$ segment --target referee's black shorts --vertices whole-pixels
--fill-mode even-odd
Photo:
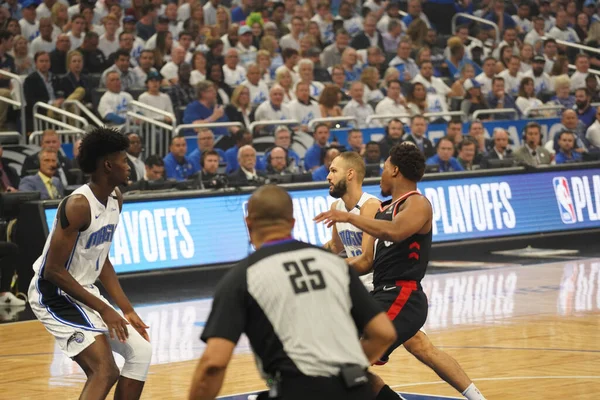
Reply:
[[[383,285],[378,285],[372,293],[373,297],[382,307],[395,327],[397,335],[397,340],[388,350],[381,359],[385,361],[393,351],[415,335],[426,322],[428,311],[428,302],[426,294],[424,293],[420,284],[415,281],[397,281]]]
[[[276,399],[281,400],[332,400],[336,399],[345,400],[374,400],[376,396],[371,385],[367,383],[352,389],[347,389],[343,383],[341,377],[313,377],[301,376],[303,377],[283,378],[281,382],[281,391]],[[258,400],[265,400],[270,399],[267,391],[259,394]]]

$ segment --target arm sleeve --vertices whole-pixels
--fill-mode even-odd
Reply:
[[[359,331],[362,332],[367,324],[377,315],[383,311],[381,307],[376,302],[369,294],[355,271],[350,267],[348,267],[350,276],[349,292],[352,304],[351,315]]]
[[[209,339],[215,337],[226,339],[236,344],[244,330],[246,322],[246,298],[247,292],[245,268],[241,264],[237,264],[226,276],[220,283],[217,288],[213,302],[211,311],[204,329],[201,335],[201,340],[205,342]]]

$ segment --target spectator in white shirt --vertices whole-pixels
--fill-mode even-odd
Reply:
[[[380,121],[375,120],[368,124],[367,125],[366,118],[375,114],[375,112],[371,106],[363,101],[364,91],[364,84],[358,80],[352,83],[350,90],[350,95],[352,99],[343,109],[343,116],[352,116],[356,118],[356,122],[353,124],[355,128],[363,129],[369,127],[377,127],[381,126]]]
[[[239,57],[241,65],[245,67],[250,64],[256,62],[257,50],[252,44],[253,36],[251,28],[245,25],[239,28],[238,33],[239,37],[239,41],[236,47]]]
[[[163,77],[158,73],[152,72],[147,75],[146,82],[147,91],[140,95],[138,101],[147,105],[172,114],[175,115],[170,97],[166,94],[159,91]],[[173,122],[173,119],[160,113],[150,111],[145,109],[140,109],[142,114],[150,118],[155,119],[169,123]]]
[[[540,106],[544,106],[543,102],[535,97],[535,88],[533,78],[529,77],[523,77],[519,87],[518,96],[516,100],[516,104],[520,112],[524,117],[535,116],[540,116],[540,113],[534,113],[528,112]]]
[[[56,43],[52,36],[53,28],[52,22],[50,18],[41,18],[39,22],[39,29],[40,35],[31,42],[29,46],[29,53],[32,58],[38,52],[42,51],[50,53],[55,49]]]
[[[290,102],[296,98],[293,88],[293,81],[292,76],[289,70],[281,67],[277,69],[275,76],[275,80],[276,84],[280,85],[284,91],[284,105]]]
[[[257,64],[253,64],[248,65],[246,79],[240,84],[249,88],[250,94],[250,101],[255,107],[266,101],[269,94],[269,90],[265,82],[261,78],[260,70]]]
[[[475,80],[481,84],[481,91],[485,97],[492,89],[492,81],[495,75],[496,61],[495,57],[487,57],[483,63],[483,72],[478,75]]]
[[[334,38],[333,25],[333,17],[331,13],[330,6],[328,2],[319,2],[317,5],[317,13],[310,19],[319,25],[319,29],[321,34],[321,42],[325,44],[329,44],[333,42]]]
[[[535,48],[538,42],[542,41],[542,39],[545,35],[544,27],[545,27],[544,19],[540,17],[533,17],[533,27],[526,35],[524,39],[524,43],[531,44]]]
[[[118,38],[116,33],[119,26],[119,22],[115,16],[111,14],[104,17],[103,23],[105,31],[99,38],[98,49],[102,51],[108,60],[108,57],[119,49],[119,43]]]
[[[544,70],[546,73],[551,74],[554,64],[557,60],[558,50],[556,40],[552,38],[547,38],[543,44],[543,55],[545,59],[545,63]]]
[[[50,18],[51,16],[51,10],[53,6],[57,1],[55,0],[44,0],[37,6],[36,11],[36,17],[38,21],[42,19],[43,18]]]
[[[305,27],[305,23],[301,17],[293,17],[291,24],[291,29],[289,34],[283,36],[280,40],[280,48],[282,49],[291,48],[300,51],[300,41],[303,35]]]
[[[579,38],[577,34],[574,29],[568,26],[569,22],[567,13],[561,8],[556,14],[556,23],[554,27],[548,32],[548,36],[553,38],[559,40],[572,43],[579,43]]]
[[[600,148],[600,107],[597,107],[596,112],[596,121],[587,129],[586,138],[594,147]]]
[[[207,3],[203,6],[204,16],[204,21],[205,25],[217,25],[216,11],[221,2],[221,0],[210,0],[206,2]]]
[[[126,115],[129,105],[133,100],[132,96],[129,93],[121,91],[121,80],[118,72],[112,71],[107,74],[106,81],[107,90],[100,100],[98,107],[98,112],[102,118],[110,122],[111,123],[120,125],[126,123]]]
[[[206,70],[207,64],[206,56],[201,51],[196,51],[193,55],[191,63],[193,69],[191,73],[190,82],[193,85],[197,84],[197,83],[205,80],[207,72]]]
[[[85,19],[82,15],[78,14],[72,18],[71,23],[71,30],[67,34],[71,42],[71,49],[78,49],[83,43],[85,35]]]
[[[224,58],[226,63],[223,66],[224,81],[227,85],[232,86],[236,86],[242,83],[246,78],[246,72],[245,68],[239,65],[238,66],[239,60],[238,49],[231,49],[227,50]]]
[[[508,46],[512,49],[513,55],[519,55],[520,53],[519,45],[517,41],[517,33],[515,28],[507,28],[504,33],[502,42],[500,42],[492,54],[496,59],[500,59],[500,51],[504,46]]]
[[[428,93],[437,94],[443,97],[446,97],[450,91],[450,88],[440,78],[433,76],[433,65],[431,61],[425,61],[421,63],[420,73],[412,80],[412,83],[418,82],[422,83],[425,87]]]
[[[556,20],[554,16],[552,16],[552,9],[550,5],[551,1],[549,0],[540,0],[539,5],[539,16],[544,19],[545,25],[545,29],[544,27],[545,32],[549,32],[556,24]]]
[[[178,80],[178,73],[180,65],[184,63],[186,51],[182,47],[178,46],[172,49],[171,56],[171,60],[162,67],[160,71],[161,75],[172,85],[176,84]]]
[[[36,9],[37,5],[35,1],[28,1],[23,4],[24,6],[22,9],[22,19],[19,20],[19,24],[21,28],[21,35],[25,37],[30,44],[39,34],[39,24],[36,18]]]
[[[324,86],[321,82],[313,81],[314,77],[314,63],[310,59],[301,59],[298,63],[299,82],[302,82],[308,84],[310,89],[310,96],[314,98],[318,98],[323,90]]]
[[[529,18],[530,16],[530,4],[524,1],[519,4],[517,11],[517,15],[513,15],[512,18],[519,30],[521,35],[527,34],[528,32],[532,30],[532,23]]]
[[[134,68],[132,72],[136,77],[138,82],[146,82],[147,77],[150,72],[157,72],[157,70],[153,67],[154,63],[154,52],[151,50],[143,50],[139,57],[139,65]]]
[[[400,114],[408,114],[407,110],[404,106],[405,101],[401,94],[401,82],[398,80],[392,80],[387,82],[387,92],[386,97],[377,104],[375,111],[376,115],[393,114],[398,119]],[[409,121],[409,117],[405,117],[401,119],[403,123],[407,124]],[[389,119],[381,120],[383,125],[388,125],[387,124],[391,118]]]
[[[552,80],[548,74],[544,72],[545,60],[544,56],[535,56],[532,63],[532,69],[529,71],[523,74],[523,77],[529,77],[533,78],[534,83],[535,93],[537,95],[542,92],[548,92],[554,91],[554,85]]]
[[[575,64],[576,70],[570,78],[571,82],[570,87],[571,91],[575,91],[577,89],[586,87],[586,83],[585,81],[590,67],[589,56],[586,54],[578,54],[576,57]],[[597,76],[596,79],[600,85],[600,80]]]
[[[513,55],[510,59],[508,66],[508,68],[501,72],[498,76],[503,78],[505,83],[505,87],[506,93],[510,94],[513,98],[517,96],[519,91],[519,86],[524,75],[520,71],[520,66],[521,62],[519,57]]]
[[[255,121],[276,120],[284,120],[291,119],[288,107],[283,102],[283,98],[284,94],[283,90],[279,85],[275,85],[270,90],[269,95],[270,101],[263,102],[255,111]]]
[[[319,105],[316,101],[310,98],[310,88],[308,84],[300,81],[296,86],[296,99],[287,104],[291,119],[299,120],[300,124],[298,128],[304,132],[309,132],[308,124],[311,120],[322,117]]]
[[[409,81],[418,75],[419,71],[418,67],[414,60],[410,57],[410,53],[412,49],[412,41],[406,37],[401,39],[397,49],[397,56],[390,61],[389,65],[395,67],[401,71],[401,81]]]

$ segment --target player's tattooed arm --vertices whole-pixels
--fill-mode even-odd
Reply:
[[[334,224],[332,230],[332,237],[323,247],[331,252],[335,254],[339,254],[344,248],[338,233],[337,228]],[[331,204],[330,210],[334,210],[336,206],[337,201]],[[342,200],[337,200],[340,201]]]

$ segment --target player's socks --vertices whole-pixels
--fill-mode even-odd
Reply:
[[[463,396],[469,400],[486,400],[474,383],[471,383],[462,393]]]
[[[385,385],[380,391],[375,400],[399,400],[400,398],[397,393],[396,393],[387,385]]]

